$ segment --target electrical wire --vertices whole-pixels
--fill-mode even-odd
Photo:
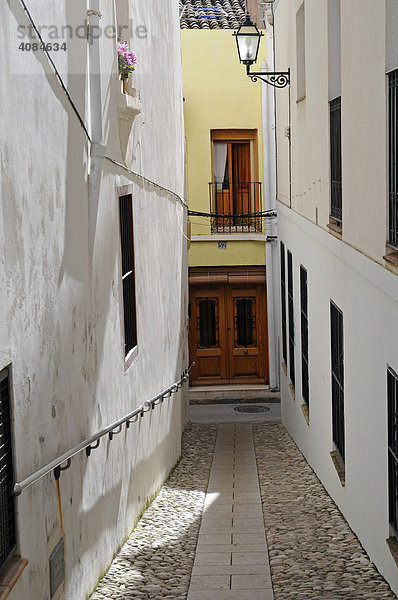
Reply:
[[[167,194],[171,194],[172,196],[176,198],[179,203],[186,208],[188,208],[188,204],[175,192],[147,178],[140,174],[133,171],[121,163],[110,157],[106,155],[104,158],[125,171],[144,182],[154,187],[159,189]]]
[[[84,121],[77,108],[54,62],[49,52],[37,26],[24,0],[19,0],[41,44],[41,48],[47,57],[57,78],[58,81],[66,96],[81,125],[89,143],[92,144],[93,142]],[[175,197],[184,207],[189,207],[186,203],[177,193],[170,190],[129,169],[121,163],[105,155],[105,158],[119,167],[141,180]]]
[[[90,143],[92,142],[91,138],[84,121],[79,112],[64,83],[64,82],[56,66],[38,29],[26,5],[24,0],[20,0],[24,10],[38,38],[41,43],[41,47],[46,55],[64,92],[68,99],[82,127],[84,131],[86,136]]]

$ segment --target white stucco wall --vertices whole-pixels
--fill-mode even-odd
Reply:
[[[398,366],[396,349],[398,302],[398,276],[387,270],[383,257],[386,248],[387,142],[386,107],[386,72],[398,67],[396,45],[392,27],[398,17],[396,6],[388,0],[376,4],[371,0],[341,1],[341,89],[342,105],[343,223],[341,240],[328,230],[330,198],[329,101],[336,89],[336,70],[329,70],[328,38],[333,32],[333,24],[328,23],[328,2],[324,0],[305,0],[306,98],[296,103],[296,13],[303,0],[280,0],[275,6],[276,70],[291,68],[290,109],[291,141],[291,179],[289,175],[289,143],[283,132],[289,121],[289,97],[282,91],[276,93],[278,237],[292,253],[294,269],[294,306],[296,383],[294,400],[287,378],[281,368],[282,419],[289,431],[354,530],[370,557],[397,593],[398,589],[397,567],[385,541],[389,536],[387,450],[387,364],[396,371]],[[344,323],[346,486],[342,486],[330,456],[333,449],[332,431],[330,334],[330,300],[342,310]],[[308,276],[310,424],[306,423],[301,406],[303,402],[301,388],[300,263],[306,268]]]
[[[16,479],[22,479],[80,441],[137,407],[176,380],[187,365],[187,308],[185,210],[174,196],[142,182],[107,160],[89,160],[89,145],[81,126],[42,53],[24,52],[26,74],[16,75],[3,65],[0,80],[1,195],[0,210],[0,369],[12,365],[13,421]],[[183,390],[111,441],[106,437],[88,459],[84,452],[72,459],[72,467],[60,476],[60,512],[55,481],[51,474],[23,492],[17,500],[18,551],[30,561],[10,595],[10,600],[49,599],[48,557],[62,534],[65,539],[66,578],[56,597],[76,600],[90,593],[122,541],[126,538],[147,499],[158,489],[179,456],[181,431],[187,417],[187,389]],[[135,118],[132,133],[132,170],[183,196],[183,128],[178,6],[170,0],[160,3],[132,2],[131,13],[134,24],[146,26],[147,38],[132,37],[131,46],[140,61],[134,77],[143,112]],[[98,44],[101,73],[99,95],[89,101],[88,60],[94,61],[70,43],[67,54],[52,53],[72,97],[94,140],[104,144],[106,155],[122,163],[116,108],[121,87],[116,75],[115,41],[101,36]],[[124,368],[118,186],[132,184],[134,223],[138,336],[138,356],[126,372]],[[58,3],[56,11],[36,0],[29,1],[29,9],[37,23],[86,19],[86,2],[75,3],[73,15],[68,14],[69,2]],[[0,55],[8,56],[10,40],[24,15],[16,1],[9,9],[7,2],[0,6]],[[114,24],[114,3],[101,3],[102,23]],[[102,115],[99,128],[96,113]]]
[[[376,11],[373,0],[356,0],[341,3],[341,68],[343,187],[343,240],[382,265],[385,252],[387,207],[386,72],[398,66],[398,57],[390,27],[397,19],[397,8],[381,0]],[[289,108],[288,93],[277,93],[278,143],[278,199],[326,230],[329,221],[330,203],[329,101],[331,88],[335,87],[336,75],[329,70],[328,39],[333,33],[334,23],[328,24],[328,3],[323,0],[305,0],[305,30],[306,94],[304,99],[297,98],[296,51],[296,14],[303,0],[283,0],[275,8],[275,28],[276,66],[279,71],[291,67],[290,105],[291,145],[291,192],[289,186],[289,144],[283,130],[289,123]],[[362,215],[358,219],[358,206]]]
[[[398,287],[395,276],[302,217],[279,204],[279,238],[292,253],[293,261],[296,384],[294,401],[290,390],[288,377],[281,371],[282,420],[309,462],[345,516],[371,558],[397,593],[398,587],[398,575],[396,565],[386,543],[389,534],[388,501],[387,420],[387,365],[397,371],[398,367],[396,344],[398,333]],[[344,343],[345,456],[346,486],[342,486],[330,456],[334,447],[332,436],[330,332],[330,303],[331,299],[343,311]],[[303,403],[301,385],[300,264],[307,269],[308,284],[310,425],[306,423],[301,407]]]

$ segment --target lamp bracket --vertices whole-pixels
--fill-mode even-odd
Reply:
[[[290,69],[285,72],[250,72],[250,65],[247,65],[247,74],[254,83],[259,79],[264,82],[276,88],[283,88],[290,84]]]

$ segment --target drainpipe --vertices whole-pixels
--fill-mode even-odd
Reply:
[[[266,245],[266,277],[267,295],[269,366],[269,383],[271,389],[279,389],[279,339],[278,335],[279,313],[278,257],[277,228],[276,218],[265,219],[265,233],[271,240]],[[275,132],[275,105],[274,88],[263,82],[262,89],[263,150],[264,174],[264,188],[265,210],[276,211],[276,155]],[[273,28],[266,17],[266,36],[267,58],[262,65],[262,69],[268,71],[274,71]]]
[[[90,129],[91,143],[90,155],[88,191],[89,197],[89,244],[90,256],[92,259],[93,254],[100,190],[103,159],[105,155],[105,147],[103,143],[102,105],[101,84],[100,39],[99,35],[101,14],[99,8],[99,0],[88,0],[87,11],[88,62],[88,120]]]

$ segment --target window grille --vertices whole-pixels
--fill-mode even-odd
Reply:
[[[302,396],[305,403],[309,406],[309,377],[308,354],[308,297],[307,274],[306,270],[301,264],[300,269],[300,289],[301,311],[301,353],[302,375]]]
[[[341,137],[341,97],[339,97],[330,102],[330,156],[331,178],[331,215],[340,225],[342,222],[342,160]]]
[[[344,462],[345,456],[345,438],[344,399],[344,359],[343,336],[343,314],[332,301],[330,304],[331,330],[331,368],[332,390],[332,428],[333,440],[339,453]]]
[[[252,347],[256,345],[256,341],[255,337],[256,327],[255,304],[255,298],[245,297],[241,298],[234,298],[234,319],[235,341],[235,347]]]
[[[218,298],[211,298],[207,297],[205,298],[198,298],[197,301],[198,310],[197,327],[199,331],[199,335],[198,348],[205,348],[218,347],[218,329],[219,325],[218,318]]]
[[[132,194],[119,197],[119,212],[120,224],[121,246],[122,272],[123,298],[124,330],[124,339],[125,355],[126,357],[137,344],[136,305],[135,280],[134,253],[133,223],[132,202]]]
[[[288,306],[289,328],[289,374],[291,382],[295,387],[295,365],[294,346],[295,342],[294,335],[294,313],[293,290],[293,266],[292,255],[289,250],[287,254],[288,260]]]
[[[285,252],[285,247],[283,242],[280,242],[280,257],[281,279],[281,309],[282,331],[282,356],[286,365],[287,363],[287,346],[286,335],[287,331],[286,324],[286,285]]]
[[[389,215],[388,230],[388,243],[395,248],[398,248],[398,69],[388,74],[389,82],[389,204],[388,211]]]
[[[388,458],[389,488],[389,521],[395,535],[398,539],[398,378],[397,374],[392,371],[393,370],[388,368],[387,375],[388,411]]]
[[[9,369],[4,369],[0,374],[0,567],[5,563],[10,556],[14,553],[16,545],[15,510],[14,498],[12,495],[13,483],[14,479],[13,474],[13,464],[11,434],[10,393],[10,384]]]

